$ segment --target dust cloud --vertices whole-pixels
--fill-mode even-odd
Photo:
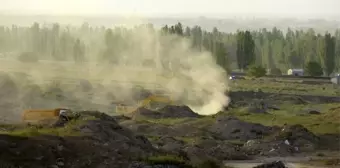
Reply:
[[[114,103],[121,102],[132,102],[136,103],[135,94],[136,89],[143,88],[155,93],[161,91],[177,103],[187,105],[200,115],[213,115],[229,104],[229,98],[224,94],[228,87],[228,81],[226,73],[216,62],[209,52],[193,50],[190,41],[184,37],[166,34],[147,24],[130,26],[114,27],[110,33],[113,38],[119,39],[113,43],[110,50],[103,44],[102,50],[107,53],[87,54],[84,62],[77,62],[71,59],[67,61],[58,61],[42,58],[36,63],[26,63],[15,60],[1,60],[2,77],[0,83],[2,100],[0,105],[2,117],[14,114],[19,117],[22,110],[30,108],[52,108],[63,107],[81,110],[99,110],[110,113],[114,113]]]

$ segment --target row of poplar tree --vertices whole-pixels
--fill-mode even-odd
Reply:
[[[219,65],[229,70],[245,70],[248,66],[253,64],[262,66],[268,69],[279,69],[284,72],[288,69],[293,68],[305,68],[306,65],[311,62],[319,64],[322,68],[324,74],[329,75],[340,70],[340,29],[330,33],[327,32],[322,34],[316,33],[311,27],[308,31],[287,29],[288,30],[278,30],[277,28],[246,31],[239,31],[230,33],[220,32],[216,27],[211,31],[207,31],[199,26],[189,27],[185,27],[180,23],[173,25],[165,25],[159,30],[165,33],[174,34],[190,39],[192,43],[192,47],[197,50],[207,50],[211,52]],[[0,53],[23,52],[24,56],[37,55],[52,58],[56,60],[63,60],[74,59],[80,61],[85,60],[87,55],[110,55],[110,50],[113,50],[115,45],[119,45],[123,39],[116,36],[122,31],[118,28],[91,27],[86,22],[80,27],[60,26],[58,23],[51,26],[46,26],[35,23],[29,27],[14,26],[10,27],[0,27]],[[150,28],[154,29],[152,25],[148,24]]]

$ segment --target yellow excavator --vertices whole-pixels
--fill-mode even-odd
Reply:
[[[143,107],[152,110],[157,110],[157,109],[165,106],[166,105],[174,105],[174,103],[169,97],[161,95],[152,94],[146,98],[139,101],[137,104],[133,105],[129,105],[121,103],[117,103],[116,106],[116,110],[115,108],[116,113],[121,114],[127,114],[137,110],[137,109]]]

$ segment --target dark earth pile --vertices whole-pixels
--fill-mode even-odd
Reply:
[[[143,136],[134,134],[134,133],[118,124],[115,119],[105,114],[97,112],[82,112],[81,121],[85,117],[92,117],[92,119],[84,120],[84,123],[74,128],[76,131],[81,133],[81,135],[71,136],[57,136],[39,135],[32,137],[24,137],[5,135],[0,135],[0,158],[1,166],[9,167],[23,167],[42,168],[51,167],[55,168],[60,167],[72,168],[89,167],[117,168],[128,167],[131,161],[137,161],[152,155],[157,154],[166,154],[154,148],[147,138]],[[69,127],[66,123],[65,127]]]
[[[222,138],[226,140],[235,139],[243,140],[254,139],[262,139],[263,137],[268,135],[274,132],[273,128],[271,127],[264,126],[260,124],[248,123],[240,120],[234,117],[224,116],[217,118],[215,123],[210,127],[210,131],[219,134]]]
[[[138,108],[136,111],[132,112],[131,117],[135,119],[140,117],[144,117],[156,119],[167,118],[197,118],[201,117],[201,116],[194,112],[187,106],[180,106],[168,105],[156,111],[154,111],[141,107],[143,108]]]
[[[253,167],[254,168],[286,168],[285,164],[283,162],[279,161],[274,161],[276,162],[267,163],[263,164]]]

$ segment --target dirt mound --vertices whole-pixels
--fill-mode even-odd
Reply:
[[[285,164],[281,161],[274,161],[276,162],[262,164],[254,167],[252,168],[286,168]]]
[[[257,155],[259,154],[265,156],[289,156],[295,153],[308,152],[312,152],[319,148],[320,142],[320,138],[309,131],[301,125],[292,125],[290,126],[285,126],[281,129],[276,131],[276,132],[262,140],[250,140],[246,142],[242,148],[246,152],[251,155]]]
[[[193,111],[187,106],[173,106],[169,105],[167,106],[166,106],[160,109],[159,112],[164,113],[170,116],[172,114],[179,117],[185,117],[196,118],[201,116],[199,115]]]
[[[296,151],[302,151],[306,152],[315,150],[320,142],[320,138],[301,125],[292,125],[290,126],[284,126],[280,132],[275,136],[275,140],[280,140],[284,141],[289,144],[289,146],[297,147]]]
[[[126,144],[130,146],[130,147],[135,146],[138,148],[142,147],[146,150],[151,150],[153,149],[151,143],[145,137],[141,136],[137,136],[130,130],[119,125],[115,118],[108,115],[107,114],[94,111],[85,111],[80,113],[83,118],[86,117],[92,117],[96,118],[93,120],[89,120],[85,123],[79,126],[78,129],[83,133],[89,134],[89,132],[91,136],[89,138],[104,142],[109,143],[109,142],[114,143],[118,142],[119,144],[123,145],[122,142],[127,141],[131,141]]]
[[[271,127],[264,126],[260,124],[250,123],[245,122],[238,119],[234,117],[226,116],[221,116],[223,117],[218,117],[215,123],[211,126],[209,130],[217,134],[220,134],[222,138],[226,140],[233,139],[247,140],[252,139],[260,139],[267,135],[270,135],[275,130]]]
[[[192,163],[198,163],[202,160],[206,160],[206,159],[215,161],[216,162],[227,160],[244,160],[251,159],[244,153],[239,151],[232,145],[228,143],[222,141],[210,140],[204,140],[194,145],[188,145],[183,148],[183,150]]]
[[[0,160],[3,165],[15,167],[41,168],[52,167],[68,167],[72,168],[89,167],[118,167],[128,167],[130,161],[137,160],[143,157],[147,157],[158,152],[144,136],[136,135],[131,131],[119,125],[114,118],[102,113],[97,112],[83,111],[81,117],[76,121],[82,123],[78,125],[69,125],[73,123],[71,122],[65,125],[65,128],[69,127],[78,133],[71,137],[67,136],[62,137],[54,136],[41,135],[33,137],[20,137],[5,135],[0,135]]]
[[[132,118],[144,117],[157,119],[166,118],[197,118],[201,116],[191,110],[188,106],[178,106],[168,105],[162,108],[157,111],[153,111],[145,108],[140,108],[138,109],[134,112],[131,115]]]

